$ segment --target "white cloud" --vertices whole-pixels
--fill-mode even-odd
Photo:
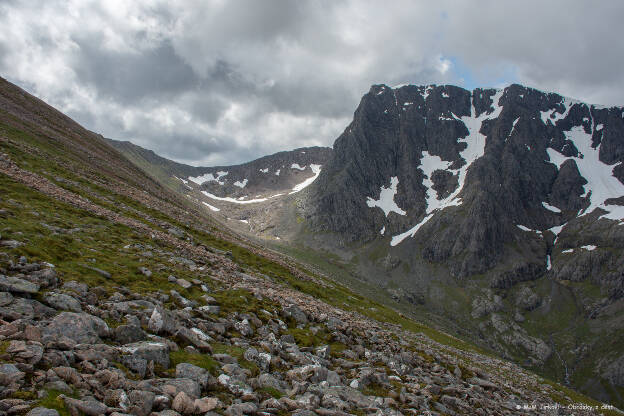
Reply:
[[[0,70],[2,74],[72,116],[89,128],[116,139],[128,139],[174,159],[197,164],[223,164],[240,162],[272,152],[313,144],[331,145],[350,120],[360,98],[373,83],[461,83],[467,76],[486,86],[516,81],[593,102],[608,104],[624,104],[624,51],[619,44],[623,34],[624,4],[619,2],[583,3],[530,1],[511,4],[488,0],[476,6],[470,1],[413,2],[406,0],[387,2],[349,0],[318,2],[193,0],[177,2],[157,1],[14,1],[0,5]]]

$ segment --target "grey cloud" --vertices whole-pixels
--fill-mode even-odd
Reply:
[[[585,3],[564,1],[511,3],[488,0],[479,3],[450,1],[431,2],[355,0],[325,1],[237,0],[209,3],[199,0],[171,3],[165,1],[129,2],[113,9],[108,3],[86,4],[80,1],[33,3],[14,0],[0,4],[0,25],[7,29],[0,36],[0,70],[8,77],[73,116],[87,127],[113,138],[130,140],[174,159],[195,164],[233,164],[281,150],[312,144],[331,145],[347,124],[362,94],[376,83],[460,83],[465,75],[489,86],[512,73],[515,81],[597,103],[624,104],[624,49],[620,45],[624,32],[624,3],[616,2]],[[461,60],[465,68],[440,69],[440,58]]]
[[[126,103],[134,103],[146,97],[158,96],[164,98],[196,87],[200,81],[189,65],[182,61],[176,54],[170,43],[166,41],[154,48],[139,54],[128,52],[118,52],[107,50],[101,47],[101,40],[83,37],[75,40],[80,48],[80,52],[74,61],[73,66],[80,82],[95,86],[101,94],[112,97]]]

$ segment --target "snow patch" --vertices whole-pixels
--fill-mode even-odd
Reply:
[[[549,255],[547,255],[547,260],[546,258],[547,263],[546,264],[547,270],[551,270],[552,266],[551,261],[551,256]]]
[[[573,251],[573,249],[566,249],[568,250],[564,250],[561,252],[566,254],[568,253],[572,253]]]
[[[422,151],[421,164],[419,168],[425,176],[423,180],[423,184],[426,188],[426,202],[427,204],[426,215],[438,209],[442,209],[451,205],[459,205],[459,200],[450,200],[446,198],[440,201],[437,197],[437,192],[432,189],[433,183],[431,179],[433,172],[437,170],[447,170],[452,163],[449,161],[443,161],[439,156],[431,155],[426,151]]]
[[[580,248],[582,248],[586,250],[591,251],[595,250],[598,247],[594,245],[585,245]]]
[[[414,237],[414,236],[420,228],[423,225],[430,219],[433,217],[433,214],[429,214],[419,223],[411,229],[401,234],[392,237],[390,244],[391,246],[395,246],[402,242],[405,238],[410,237]]]
[[[385,234],[385,227],[384,225],[380,231],[380,234],[383,235]]]
[[[604,126],[601,122],[599,125],[598,123],[595,127],[595,130],[598,131],[599,131],[603,130]]]
[[[549,204],[545,202],[542,202],[543,207],[548,210],[557,213],[561,213],[561,211],[560,209]]]
[[[281,169],[278,169],[275,173],[276,176],[279,176],[280,174]]]
[[[313,164],[311,164],[310,167],[314,175],[301,183],[296,185],[290,193],[291,194],[297,193],[298,192],[302,190],[311,184],[316,180],[319,175],[321,171],[321,165]]]
[[[582,126],[574,126],[570,131],[564,132],[566,138],[573,142],[580,153],[580,157],[566,157],[552,148],[548,148],[547,150],[551,163],[553,163],[559,168],[563,162],[569,159],[573,159],[576,163],[580,173],[588,182],[584,187],[585,191],[585,195],[590,195],[590,206],[580,215],[584,215],[592,212],[599,207],[608,212],[600,217],[615,220],[620,220],[624,219],[624,206],[612,205],[606,205],[605,200],[612,198],[618,198],[624,195],[624,186],[618,179],[614,177],[612,171],[614,166],[605,164],[599,160],[599,152],[600,148],[592,148],[591,134],[586,134]]]
[[[421,93],[422,96],[425,101],[427,100],[427,98],[430,94],[433,89],[433,87],[431,86],[427,86],[424,91],[425,92]]]
[[[244,188],[248,182],[248,179],[245,178],[242,182],[238,181],[234,182],[234,184],[232,185],[242,188]]]
[[[263,168],[265,169],[259,169],[260,172],[264,173],[268,173],[269,169],[267,168]]]
[[[220,209],[207,203],[203,201],[202,200],[202,204],[203,204],[209,208],[211,210],[215,212],[219,212],[220,210]]]
[[[406,212],[404,211],[395,203],[394,198],[397,192],[397,186],[399,182],[398,178],[396,176],[392,176],[390,183],[390,187],[386,188],[384,185],[380,189],[380,195],[378,201],[368,196],[366,203],[370,208],[377,207],[382,209],[386,217],[387,217],[390,212],[394,212],[400,215],[406,215]]]
[[[578,101],[567,97],[563,97],[561,103],[564,105],[565,109],[564,113],[559,113],[557,109],[553,110],[551,109],[544,111],[540,112],[542,121],[547,126],[549,119],[554,126],[557,121],[565,118],[568,114],[573,105],[579,103]]]
[[[188,183],[188,181],[184,179],[178,177],[174,175],[173,177],[176,179],[177,179],[183,182],[183,184],[187,185]]]
[[[442,92],[441,96],[444,98],[449,98],[449,96],[446,92]]]
[[[558,234],[559,234],[566,224],[565,222],[564,224],[550,228],[549,231],[550,231],[555,235],[555,239],[553,243],[553,245],[556,244],[558,238]]]
[[[189,180],[199,185],[201,185],[206,182],[214,181],[223,186],[226,182],[219,180],[224,176],[228,175],[228,171],[220,171],[216,172],[216,176],[212,173],[207,173],[203,175],[196,177],[188,177],[188,181]]]
[[[463,122],[469,132],[467,136],[459,141],[467,144],[466,148],[460,152],[460,156],[466,161],[465,165],[458,170],[458,185],[454,192],[445,198],[434,203],[435,209],[442,209],[449,206],[461,204],[461,199],[457,197],[464,187],[465,179],[468,169],[474,161],[483,156],[485,150],[486,136],[480,133],[481,125],[485,120],[498,118],[503,107],[498,104],[504,92],[504,89],[498,89],[492,97],[493,102],[489,113],[485,112],[477,117],[473,102],[471,105],[471,115],[458,118],[455,114],[451,113],[455,119]],[[392,238],[391,246],[395,246],[409,236],[413,237],[421,226],[425,224],[432,217],[434,213],[429,204],[429,196],[427,199],[428,205],[427,214],[422,221],[409,230]]]
[[[219,197],[206,191],[201,191],[202,195],[203,194],[209,198],[221,201],[230,202],[240,204],[248,204],[253,203],[264,202],[268,200],[268,198],[264,198],[247,200],[243,201],[239,200],[229,197]]]
[[[532,232],[533,230],[528,228],[528,227],[521,225],[517,225],[517,227],[524,231]]]
[[[299,164],[295,163],[294,162],[291,166],[292,169],[295,169],[302,170],[302,171],[306,169],[306,166],[301,167]]]
[[[512,125],[512,128],[507,138],[510,138],[513,133],[515,129],[515,127],[520,118],[521,117],[519,117],[515,119]]]

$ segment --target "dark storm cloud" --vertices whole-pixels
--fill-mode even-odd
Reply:
[[[86,38],[74,39],[80,50],[72,64],[79,82],[95,87],[102,94],[118,100],[124,104],[134,104],[147,97],[151,98],[156,97],[166,99],[185,91],[197,88],[200,80],[189,65],[177,56],[169,41],[164,41],[158,45],[140,54],[123,51],[113,51],[102,48],[100,39]]]
[[[268,153],[309,145],[330,145],[349,122],[360,98],[372,84],[427,83],[494,86],[511,80],[596,103],[624,104],[624,49],[620,45],[624,32],[624,2],[593,3],[558,1],[544,2],[532,1],[512,3],[488,0],[477,3],[466,1],[415,2],[410,0],[380,2],[371,0],[315,1],[190,0],[172,3],[162,0],[93,2],[80,0],[53,1],[13,0],[0,3],[0,72],[7,77],[83,123],[86,127],[112,138],[130,140],[173,159],[196,164],[238,163]]]

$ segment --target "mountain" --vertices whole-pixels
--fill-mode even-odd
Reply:
[[[474,346],[424,325],[391,308],[360,295],[294,259],[269,250],[222,226],[201,203],[169,189],[133,164],[103,138],[0,77],[0,413],[29,415],[110,414],[327,414],[540,414],[542,409],[560,407],[559,414],[620,414],[615,410],[524,369],[481,352]],[[309,187],[282,199],[287,203],[307,192]]]
[[[318,251],[330,246],[357,270],[358,276],[396,293],[398,297],[439,314],[505,356],[546,371],[600,398],[621,401],[624,396],[624,159],[624,124],[622,107],[605,108],[514,84],[504,89],[477,89],[470,91],[454,86],[403,86],[395,88],[376,84],[362,99],[350,124],[335,142],[333,155],[307,193],[300,216],[305,217],[305,230],[300,232],[299,242]]]
[[[623,321],[624,265],[622,261],[624,204],[624,156],[622,108],[590,105],[566,97],[516,85],[501,89],[478,89],[470,91],[454,86],[374,86],[363,98],[350,123],[323,160],[306,161],[322,165],[318,175],[310,170],[304,192],[288,192],[293,183],[258,197],[232,185],[256,174],[269,163],[256,163],[242,175],[231,167],[207,168],[200,187],[187,179],[185,195],[210,207],[211,215],[232,229],[321,270],[356,291],[459,336],[600,399],[622,405],[624,394],[624,352]],[[218,172],[235,172],[227,185]],[[286,165],[281,161],[271,171]]]
[[[280,152],[245,163],[237,165],[206,167],[195,167],[175,162],[159,156],[152,151],[125,141],[109,140],[109,143],[135,164],[163,183],[174,183],[178,189],[182,185],[189,185],[189,181],[199,186],[208,193],[220,198],[250,199],[270,196],[280,192],[290,192],[298,185],[317,175],[322,167],[331,156],[332,149],[323,147],[309,147]]]

